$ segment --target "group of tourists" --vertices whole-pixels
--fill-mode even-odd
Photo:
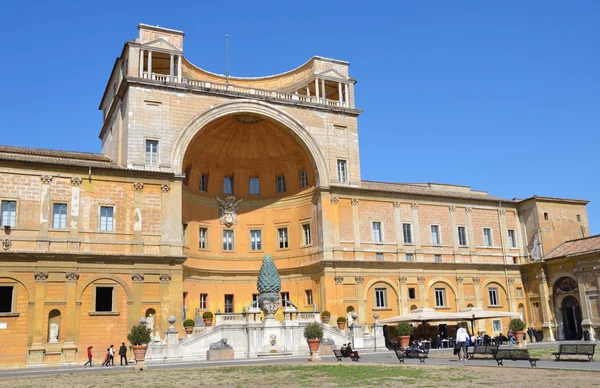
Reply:
[[[352,358],[352,360],[358,361],[360,358],[358,351],[352,349],[351,345],[350,343],[346,344],[344,343],[341,348],[340,350],[342,354],[342,356]]]
[[[114,360],[115,352],[114,345],[110,345],[107,349],[105,357],[103,362],[102,367],[114,366]],[[127,356],[127,348],[124,341],[119,349],[120,363],[121,366],[128,365]],[[93,354],[92,352],[93,346],[89,346],[87,349],[87,353],[88,361],[84,365],[85,368],[88,364],[91,368],[93,365]]]

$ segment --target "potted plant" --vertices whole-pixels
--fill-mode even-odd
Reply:
[[[304,336],[307,340],[310,352],[314,353],[318,352],[320,342],[323,336],[323,330],[320,325],[316,322],[310,322],[304,329]]]
[[[133,351],[136,362],[136,369],[143,370],[144,366],[144,362],[147,349],[147,345],[151,340],[151,329],[142,324],[132,327],[131,331],[127,334],[127,339],[132,346]]]
[[[183,324],[186,334],[192,334],[195,323],[193,319],[186,319],[183,323]]]
[[[205,326],[207,326],[207,327],[212,325],[213,318],[214,316],[212,312],[208,311],[205,311],[202,316]]]
[[[330,319],[331,317],[331,313],[328,311],[326,310],[321,313],[321,317],[324,324],[329,324]]]
[[[343,330],[344,330],[346,325],[347,319],[344,317],[338,317],[337,320],[338,329]]]
[[[524,337],[524,331],[526,327],[526,324],[519,318],[512,318],[509,324],[509,329],[512,330],[515,337],[515,341],[518,342],[522,342]]]
[[[398,325],[395,328],[396,335],[398,336],[398,342],[401,348],[405,348],[409,346],[410,341],[410,337],[413,333],[413,329],[411,325],[407,322],[403,322]]]

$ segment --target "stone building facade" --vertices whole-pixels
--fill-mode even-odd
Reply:
[[[160,334],[168,327],[167,316],[193,317],[195,311],[239,312],[256,298],[256,278],[263,254],[271,253],[282,278],[282,297],[296,304],[299,310],[330,310],[334,319],[356,310],[362,323],[372,323],[375,312],[385,319],[423,306],[451,312],[470,307],[520,312],[527,322],[544,330],[550,340],[557,325],[550,303],[553,285],[539,279],[546,254],[567,240],[589,237],[585,200],[536,197],[523,200],[498,198],[463,186],[428,183],[405,184],[361,180],[357,120],[361,112],[354,104],[354,80],[347,62],[315,56],[300,67],[279,75],[257,78],[226,77],[198,69],[183,56],[184,32],[141,24],[139,38],[126,42],[114,65],[99,107],[103,114],[101,154],[0,147],[0,198],[2,202],[0,266],[0,299],[4,300],[0,314],[0,365],[75,363],[90,344],[98,351],[124,340],[129,327],[151,314]],[[595,277],[575,297],[586,310],[582,324],[587,328],[599,327]],[[488,333],[507,332],[507,319],[479,323]],[[562,258],[569,270],[579,270],[576,259]],[[51,337],[50,324],[58,325],[58,338]]]

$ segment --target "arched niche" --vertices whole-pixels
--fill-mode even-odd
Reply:
[[[58,309],[54,309],[49,312],[48,317],[47,343],[60,343],[61,321],[61,313]]]

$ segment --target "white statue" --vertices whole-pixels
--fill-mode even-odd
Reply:
[[[154,338],[154,341],[159,342],[161,341],[159,330],[158,326],[156,329],[156,334]]]
[[[59,325],[55,323],[51,323],[50,326],[50,330],[49,343],[58,343]]]
[[[154,318],[152,314],[148,314],[150,315],[146,318],[146,326],[152,333],[154,330]]]
[[[354,322],[354,318],[353,320],[352,315],[353,311],[352,311],[347,314],[347,327],[352,327],[352,323]]]

